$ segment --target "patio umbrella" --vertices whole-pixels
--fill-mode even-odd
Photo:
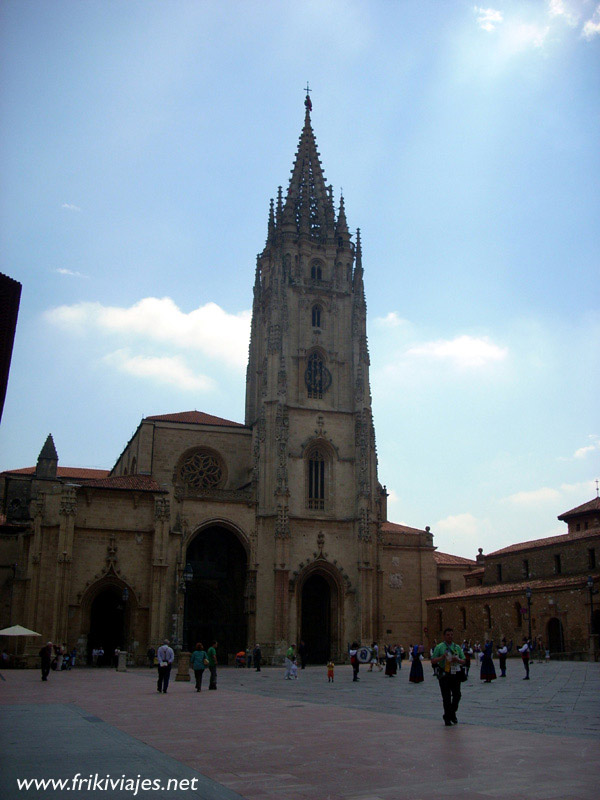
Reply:
[[[28,629],[20,625],[13,625],[13,626],[0,630],[0,636],[7,636],[11,637],[24,636],[40,636],[42,635],[34,631]]]

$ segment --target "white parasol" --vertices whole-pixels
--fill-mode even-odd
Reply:
[[[0,630],[0,636],[16,637],[19,636],[40,636],[42,635],[34,631],[28,629],[20,625],[13,625],[13,626]]]

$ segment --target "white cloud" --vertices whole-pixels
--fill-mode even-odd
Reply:
[[[576,450],[573,457],[576,459],[583,459],[589,454],[597,449],[595,445],[589,445]]]
[[[450,340],[438,340],[412,346],[406,352],[408,356],[449,362],[461,368],[479,368],[491,363],[505,360],[508,354],[508,349],[499,346],[490,341],[487,337],[475,337],[463,335]]]
[[[513,505],[524,507],[546,507],[557,502],[561,498],[561,493],[559,490],[547,487],[534,490],[518,492],[504,499],[505,501]]]
[[[150,357],[138,355],[130,355],[129,351],[122,349],[104,356],[103,361],[122,372],[142,378],[147,378],[156,382],[174,386],[181,390],[208,392],[215,388],[215,383],[211,378],[201,375],[194,374],[179,356],[169,357]]]
[[[440,552],[448,552],[452,554],[459,554],[474,560],[480,547],[485,550],[487,542],[492,540],[491,524],[489,520],[478,518],[469,512],[455,515],[451,515],[439,521],[432,526],[432,530],[434,537],[434,543]]]
[[[474,11],[477,15],[477,22],[480,28],[489,32],[494,31],[499,24],[503,22],[503,14],[498,10],[490,8],[484,8],[475,6]]]
[[[66,210],[71,211],[77,212],[81,212],[82,210],[81,208],[73,204],[65,203],[63,203],[61,207]]]
[[[397,328],[411,325],[406,319],[399,317],[395,311],[393,311],[388,313],[385,317],[377,317],[374,321],[378,327],[387,328]]]
[[[570,3],[565,0],[549,0],[548,5],[548,10],[550,17],[561,17],[570,27],[576,27],[580,19],[580,15],[574,7],[574,3]]]
[[[582,37],[589,41],[596,36],[600,34],[600,3],[595,9],[591,18],[585,22],[582,31]]]
[[[64,268],[58,268],[54,271],[59,274],[70,277],[76,277],[87,278],[88,276],[84,274],[77,271],[72,271],[68,269]]]
[[[539,508],[541,513],[548,514],[548,509],[564,503],[570,503],[574,505],[582,504],[591,498],[594,487],[593,481],[585,481],[573,484],[562,483],[558,488],[545,487],[528,491],[519,492],[504,498],[504,502],[523,509],[530,509]]]
[[[250,311],[244,311],[237,314],[230,314],[214,303],[208,303],[188,313],[181,311],[170,297],[158,298],[148,297],[127,308],[104,306],[99,303],[85,302],[69,306],[62,306],[46,311],[45,318],[51,322],[76,333],[98,330],[121,337],[125,335],[147,341],[156,342],[188,350],[195,350],[236,368],[244,367],[247,359],[250,325]]]

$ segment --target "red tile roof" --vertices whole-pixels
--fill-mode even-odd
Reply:
[[[133,475],[128,475],[108,477],[90,481],[86,481],[85,487],[128,490],[155,492],[165,491],[161,487],[151,476],[135,474]]]
[[[240,423],[197,411],[189,411],[170,414],[151,416],[144,418],[149,421],[159,421],[190,424],[199,424],[226,427],[246,427]]]
[[[427,602],[439,602],[449,600],[455,600],[463,598],[496,596],[504,594],[520,593],[525,597],[525,590],[529,587],[534,592],[555,589],[559,590],[573,588],[585,588],[587,581],[587,576],[557,576],[552,577],[513,583],[503,583],[470,587],[454,592],[427,598]],[[598,580],[597,574],[594,580]]]
[[[437,551],[434,551],[434,559],[438,565],[447,565],[451,566],[455,565],[462,566],[475,565],[478,563],[474,560]]]
[[[104,478],[111,474],[109,470],[83,468],[65,467],[59,467],[57,469],[57,478],[74,479],[80,481]],[[5,471],[1,474],[16,474],[31,475],[35,474],[36,467],[23,468]]]
[[[600,528],[596,528],[559,535],[520,543],[503,548],[486,555],[486,559],[490,557],[549,546],[567,544],[571,542],[590,537],[600,536]]]
[[[600,511],[600,497],[597,497],[592,500],[568,511],[559,516],[558,519],[562,521],[567,519],[570,517],[596,511]]]
[[[419,534],[427,533],[426,531],[395,523],[389,522],[384,522],[382,525],[382,533],[387,533]]]

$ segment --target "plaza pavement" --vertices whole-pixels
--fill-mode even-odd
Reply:
[[[218,692],[195,693],[192,683],[171,681],[167,696],[156,692],[155,670],[135,669],[122,674],[110,669],[77,668],[69,672],[53,673],[45,684],[37,671],[6,671],[0,674],[0,776],[1,800],[60,797],[73,800],[134,797],[133,792],[85,787],[70,792],[18,790],[16,777],[71,777],[77,774],[166,780],[170,777],[191,781],[178,791],[138,791],[135,798],[201,798],[205,800],[272,800],[276,798],[318,800],[439,800],[446,798],[529,800],[596,800],[600,795],[600,664],[561,662],[531,665],[531,681],[524,681],[521,660],[508,660],[508,677],[483,685],[474,670],[464,687],[458,726],[443,726],[439,688],[428,663],[424,663],[425,683],[410,685],[406,666],[393,678],[361,668],[361,682],[352,683],[350,667],[337,667],[333,685],[327,682],[325,667],[307,667],[296,681],[283,681],[283,669],[266,667],[261,671],[220,668]]]

